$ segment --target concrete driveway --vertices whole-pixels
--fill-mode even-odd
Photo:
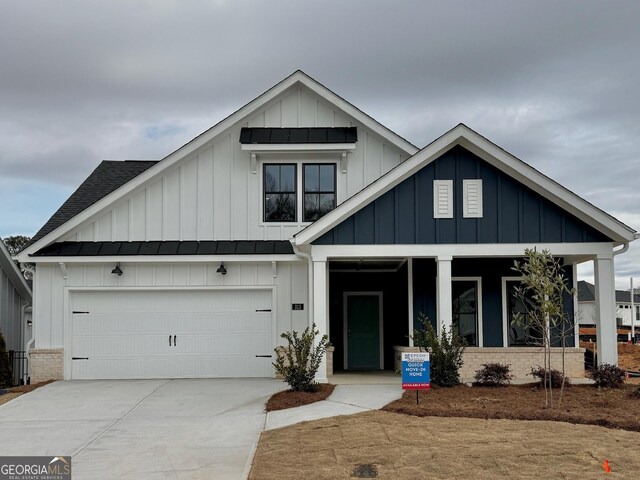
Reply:
[[[189,379],[175,380],[65,381],[51,384],[24,395],[0,407],[0,451],[3,456],[22,455],[69,455],[73,456],[72,475],[73,480],[108,478],[199,479],[241,479],[248,473],[258,439],[265,423],[264,403],[270,395],[287,387],[281,381],[272,379]]]

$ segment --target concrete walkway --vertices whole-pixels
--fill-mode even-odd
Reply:
[[[267,430],[288,426],[296,423],[341,415],[348,415],[378,409],[401,396],[403,392],[399,381],[392,384],[379,384],[337,385],[331,396],[326,400],[299,407],[267,413],[265,428]]]

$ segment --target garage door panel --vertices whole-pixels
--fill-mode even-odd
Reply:
[[[72,360],[72,378],[146,378],[272,376],[273,370],[270,358],[260,358],[255,355],[269,355],[273,350],[271,290],[232,290],[210,291],[154,291],[76,292],[72,293],[72,310],[79,313],[72,314],[72,355],[86,360]]]

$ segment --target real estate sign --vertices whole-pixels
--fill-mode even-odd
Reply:
[[[402,388],[410,390],[428,390],[430,387],[430,369],[429,352],[420,352],[418,353],[402,353]]]

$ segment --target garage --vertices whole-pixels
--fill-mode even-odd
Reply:
[[[271,355],[274,347],[272,289],[210,290],[178,290],[146,291],[142,290],[76,291],[70,294],[71,314],[71,379],[115,379],[224,377],[271,377],[273,372]]]

